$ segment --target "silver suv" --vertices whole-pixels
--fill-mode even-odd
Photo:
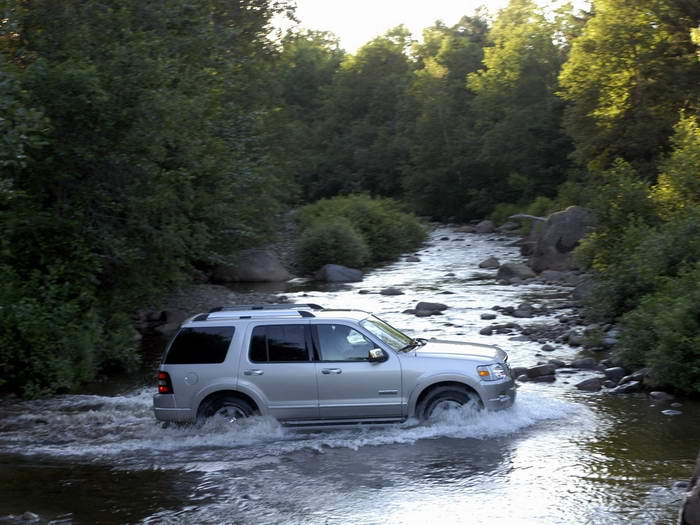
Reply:
[[[427,419],[439,412],[468,405],[475,408],[500,409],[512,406],[515,396],[515,388],[504,351],[495,346],[439,340],[413,339],[370,313],[354,310],[331,310],[307,303],[218,308],[207,314],[200,314],[185,322],[166,350],[158,374],[158,393],[154,397],[155,418],[167,422],[201,422],[210,417],[222,417],[232,421],[255,414],[270,415],[289,426],[300,427],[331,425],[401,422],[410,418]]]

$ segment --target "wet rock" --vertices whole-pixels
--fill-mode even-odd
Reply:
[[[513,312],[513,316],[520,318],[530,318],[534,316],[534,310],[533,306],[527,303],[521,303]]]
[[[644,368],[622,378],[619,382],[620,386],[630,382],[639,382],[639,383],[643,382],[644,378],[648,375],[649,369]]]
[[[544,344],[541,348],[541,350],[547,352],[551,352],[555,350],[555,347],[551,345],[547,344]]]
[[[530,379],[534,379],[538,377],[546,376],[554,374],[556,370],[556,366],[551,364],[544,364],[531,367],[526,370],[526,374]]]
[[[649,393],[649,397],[657,401],[669,401],[675,399],[675,397],[671,394],[661,391],[653,391]]]
[[[495,230],[495,225],[492,221],[488,220],[484,220],[475,225],[474,228],[475,233],[493,233]]]
[[[669,409],[661,411],[661,412],[663,415],[670,416],[682,415],[682,412],[677,410]]]
[[[445,310],[449,308],[447,305],[441,303],[423,302],[419,302],[415,307],[415,316],[425,316],[436,315],[441,314]]]
[[[673,483],[672,488],[676,490],[684,490],[690,487],[690,483],[687,481],[675,481],[677,482]]]
[[[617,386],[617,382],[610,380],[606,380],[603,382],[603,386],[606,388],[611,389]]]
[[[449,241],[450,239],[451,238],[444,236],[446,237],[442,237],[438,240],[443,241]]]
[[[520,335],[522,336],[517,336],[509,338],[509,341],[522,342],[531,341],[531,338],[527,336],[524,336]]]
[[[615,381],[615,384],[619,383],[621,379],[627,375],[627,371],[621,367],[611,367],[604,370],[605,377],[611,381]]]
[[[520,382],[526,382],[530,381],[530,378],[526,375],[528,374],[522,374],[518,376],[517,376],[516,380]]]
[[[517,222],[509,221],[496,228],[499,232],[503,232],[505,233],[512,232],[519,229],[521,227],[520,226]]]
[[[475,233],[475,228],[472,226],[462,226],[454,229],[455,232],[460,233]]]
[[[549,359],[547,364],[551,364],[554,365],[557,369],[558,370],[563,368],[566,367],[566,363],[563,361],[559,359]]]
[[[603,379],[598,377],[586,379],[576,384],[575,387],[580,390],[584,391],[595,392],[600,391],[603,385]]]
[[[524,374],[526,374],[527,368],[525,367],[514,367],[512,368],[511,369],[511,376],[514,377],[518,377]]]
[[[674,408],[679,408],[683,406],[682,403],[674,402],[673,404],[672,402],[670,406]]]
[[[570,332],[567,339],[568,344],[572,346],[582,346],[585,341],[585,337],[582,332],[578,330],[573,330],[575,331]]]
[[[492,320],[497,318],[497,314],[491,313],[484,313],[479,317],[483,320]]]
[[[631,381],[624,384],[622,384],[608,391],[608,393],[615,395],[622,394],[626,394],[640,392],[642,387],[641,383],[638,381]]]
[[[41,519],[40,516],[32,512],[27,511],[20,516],[21,521],[29,523],[38,521]]]
[[[403,259],[407,262],[420,262],[421,260],[419,257],[415,256],[408,256]]]
[[[590,357],[583,358],[577,359],[572,362],[572,366],[575,368],[584,369],[593,369],[597,367],[598,363],[595,359]]]
[[[357,292],[360,294],[370,294],[371,292],[371,291],[366,289],[362,289]]]
[[[416,310],[412,309],[407,309],[402,311],[403,314],[415,315],[416,314]]]
[[[520,279],[520,280],[537,277],[531,268],[524,264],[518,263],[505,263],[500,266],[496,277],[501,280],[510,281],[514,279]]]
[[[361,270],[349,268],[341,265],[328,264],[324,266],[316,273],[315,278],[320,281],[335,282],[358,282],[363,280],[363,273]]]
[[[500,265],[500,263],[498,259],[494,257],[489,257],[479,263],[479,268],[494,269],[498,269]]]
[[[452,272],[445,274],[446,277],[452,277],[456,276],[456,274]]]
[[[529,379],[533,382],[544,383],[552,383],[556,381],[556,376],[552,374],[548,375],[539,376]]]
[[[389,288],[382,289],[379,293],[382,295],[389,296],[393,296],[404,295],[403,291],[397,288],[393,287],[389,287]]]
[[[494,328],[491,326],[487,327],[485,327],[480,330],[479,333],[481,335],[489,336],[493,335],[494,331]]]

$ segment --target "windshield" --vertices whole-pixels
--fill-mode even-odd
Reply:
[[[375,316],[370,316],[359,323],[362,326],[396,351],[403,350],[416,344],[414,340]]]

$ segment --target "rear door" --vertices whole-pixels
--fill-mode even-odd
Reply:
[[[269,414],[281,420],[317,419],[319,413],[315,363],[312,359],[312,352],[309,323],[305,321],[286,322],[272,321],[268,323],[250,324],[248,328],[248,343],[246,351],[242,352],[239,374],[239,386],[255,393],[264,402]]]
[[[390,419],[402,417],[401,390],[401,368],[399,358],[391,352],[387,352],[388,360],[381,363],[369,362],[368,357],[369,350],[378,346],[367,336],[354,327],[341,323],[313,323],[311,327],[315,345],[319,352],[319,359],[316,363],[316,377],[318,382],[319,412],[321,419]]]

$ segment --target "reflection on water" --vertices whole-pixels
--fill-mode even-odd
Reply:
[[[514,407],[499,413],[448,413],[444,418],[421,425],[410,423],[373,429],[319,431],[292,431],[267,418],[252,418],[232,426],[210,423],[201,428],[161,428],[151,416],[151,387],[111,396],[63,396],[41,401],[4,404],[0,413],[0,523],[18,523],[26,510],[61,523],[181,523],[418,524],[433,523],[577,525],[673,525],[681,494],[670,486],[689,475],[700,438],[700,405],[685,400],[680,417],[666,417],[642,395],[623,398],[581,393],[571,387],[578,380],[576,375],[566,384],[561,380],[552,385],[524,384]],[[566,305],[566,290],[552,286],[501,286],[477,264],[491,254],[504,261],[519,259],[516,250],[491,236],[469,236],[466,243],[439,242],[440,236],[456,236],[442,229],[420,254],[421,263],[398,262],[368,274],[362,283],[318,289],[314,283],[293,283],[284,290],[291,301],[370,310],[413,335],[428,334],[499,344],[510,352],[512,365],[534,365],[539,344],[509,340],[509,335],[482,336],[477,333],[485,324],[479,316],[497,305],[515,305],[524,301]],[[450,306],[444,315],[422,319],[401,313],[421,300],[443,302]],[[387,286],[402,288],[406,295],[384,296],[376,293]],[[560,346],[552,356],[569,360],[576,350]],[[526,321],[535,324],[549,321],[544,317]]]

